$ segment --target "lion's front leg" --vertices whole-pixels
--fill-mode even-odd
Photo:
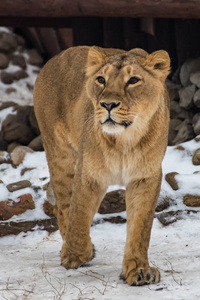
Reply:
[[[72,198],[70,204],[68,224],[66,233],[61,252],[61,263],[66,269],[73,268],[77,268],[86,262],[91,260],[94,256],[94,247],[91,242],[90,235],[90,229],[94,215],[96,212],[100,204],[100,202],[106,190],[99,186],[99,185],[95,180],[90,177],[85,176],[81,178],[79,175],[77,175],[74,182]]]
[[[161,174],[152,178],[144,179],[139,181],[135,181],[128,185],[126,192],[127,218],[127,239],[124,256],[123,265],[123,270],[121,277],[130,285],[141,285],[159,282],[160,277],[159,272],[156,268],[150,267],[148,261],[148,251],[151,229],[154,216],[155,208],[160,189],[161,179]]]

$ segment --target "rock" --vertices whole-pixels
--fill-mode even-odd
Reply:
[[[16,142],[13,142],[9,144],[7,148],[7,152],[9,153],[13,152],[13,150],[18,146],[22,146],[20,144]]]
[[[193,73],[198,72],[196,71],[200,70],[200,58],[196,59],[193,59],[189,58],[189,59],[185,61],[185,63],[181,66],[180,73],[179,77],[180,77],[181,84],[184,86],[188,85],[190,82],[190,75]]]
[[[165,179],[171,187],[173,190],[178,190],[179,188],[178,184],[175,178],[175,176],[179,174],[180,173],[175,172],[171,172],[165,175]]]
[[[188,194],[184,196],[183,201],[184,204],[191,207],[200,207],[200,195],[194,195]]]
[[[11,101],[7,101],[7,102],[0,103],[0,111],[9,107],[13,107],[13,110],[17,108],[15,107],[18,107],[18,103],[17,105],[16,103]]]
[[[196,113],[193,118],[192,123],[193,129],[195,134],[198,135],[200,134],[200,113]]]
[[[52,186],[51,182],[50,182],[45,185],[47,186],[42,188],[45,190],[46,188],[46,192],[47,200],[52,206],[55,206],[56,202],[55,194],[53,189]]]
[[[23,168],[20,173],[21,176],[23,176],[26,172],[34,170],[34,168]]]
[[[28,61],[29,64],[34,65],[41,67],[43,64],[43,59],[39,54],[36,49],[29,49],[31,50],[27,50],[28,56],[29,56]]]
[[[8,115],[8,116],[4,122],[3,121],[2,128],[3,138],[8,142],[14,142],[14,141],[20,144],[25,145],[29,144],[30,141],[35,138],[35,135],[31,129],[31,128],[26,125],[22,123],[16,122],[8,122],[13,118],[9,118],[10,116],[12,117],[12,115]],[[6,120],[6,124],[4,123]]]
[[[163,224],[161,225],[167,226],[177,221],[178,220],[184,219],[183,218],[183,212],[181,211],[171,211],[167,212],[164,212],[158,215],[157,216],[158,220]]]
[[[56,217],[54,217],[52,218],[44,219],[40,220],[26,221],[16,222],[10,221],[12,222],[7,222],[5,221],[0,223],[0,237],[12,234],[18,234],[21,232],[25,232],[34,230],[35,227],[37,227],[37,229],[44,230],[48,231],[50,233],[58,230],[57,220]]]
[[[35,151],[44,151],[43,143],[41,135],[39,135],[39,136],[32,140],[28,145],[28,147]]]
[[[110,217],[101,219],[96,221],[93,221],[92,226],[94,226],[98,224],[103,224],[101,223],[107,222],[115,224],[123,224],[127,222],[127,220],[126,219],[121,217],[122,216],[113,216],[115,217]]]
[[[31,194],[25,194],[17,198],[19,200],[18,202],[12,201],[14,200],[9,199],[5,201],[1,201],[0,204],[0,220],[7,220],[11,218],[12,216],[21,214],[25,212],[26,210],[35,208],[35,204],[34,202]]]
[[[168,141],[168,145],[173,145],[173,141],[175,138],[177,134],[177,130],[178,132],[177,128],[182,122],[181,120],[177,119],[171,119],[170,121],[169,128]]]
[[[6,141],[0,136],[0,151],[4,151],[7,150],[8,145]]]
[[[191,124],[188,124],[188,121],[186,120],[182,122],[179,128],[179,130],[176,136],[172,142],[173,145],[179,144],[187,141],[190,140],[195,137],[195,135]]]
[[[172,81],[175,83],[180,84],[180,72],[181,66],[179,66],[173,74],[172,77]]]
[[[30,148],[25,146],[17,146],[17,148],[16,146],[11,154],[11,157],[13,165],[16,166],[20,165],[23,161],[27,153],[31,153],[35,152]]]
[[[25,40],[22,36],[18,35],[15,36],[17,41],[18,46],[24,47],[26,44]]]
[[[200,87],[200,72],[194,72],[196,73],[192,73],[190,76],[190,79],[191,83],[195,84],[199,89]]]
[[[5,84],[9,84],[13,83],[13,79],[14,81],[13,76],[11,73],[6,72],[2,71],[4,72],[1,72],[1,81]]]
[[[182,107],[186,109],[190,109],[192,107],[193,101],[193,97],[195,93],[196,89],[195,85],[190,84],[190,85],[187,86],[180,89],[179,92],[180,101],[179,102],[180,107]]]
[[[51,217],[54,216],[54,205],[53,205],[48,201],[46,200],[43,205],[43,209],[46,214]]]
[[[6,186],[9,191],[9,192],[13,192],[18,190],[26,188],[31,186],[31,182],[27,180],[24,180],[20,181],[9,184]]]
[[[23,69],[26,69],[26,61],[24,57],[22,56],[24,55],[19,55],[13,54],[15,55],[12,55],[11,61],[13,65],[15,65],[19,66]]]
[[[158,199],[155,211],[158,212],[160,212],[164,210],[170,206],[170,205],[173,201],[170,197],[166,196],[164,197],[160,195],[158,198]]]
[[[179,146],[175,147],[175,149],[181,151],[185,151],[185,148],[181,145],[177,145]]]
[[[21,69],[23,70],[19,70],[14,73],[13,76],[14,79],[17,80],[23,79],[28,77],[28,75],[25,70]]]
[[[192,122],[192,115],[191,111],[188,111],[184,109],[182,109],[180,113],[177,114],[176,118],[183,121],[186,119],[187,119],[189,124],[190,123]]]
[[[0,69],[6,69],[8,67],[9,61],[8,57],[4,54],[2,53],[0,53]]]
[[[101,204],[98,211],[100,214],[104,214],[115,213],[121,212],[126,210],[125,199],[125,190],[116,190],[118,191],[114,191],[110,192],[105,195]]]
[[[12,34],[5,32],[0,32],[0,51],[7,52],[7,53],[15,51],[17,48],[17,42],[16,37]]]
[[[170,104],[170,117],[172,118],[176,118],[176,117],[182,110],[182,109],[177,101],[171,101]]]
[[[194,165],[200,165],[200,148],[198,148],[194,153],[192,159],[193,166]]]
[[[13,142],[17,142],[23,145],[28,145],[36,136],[29,123],[29,115],[31,108],[30,106],[18,106],[17,109],[17,113],[8,115],[4,121],[2,123],[2,129],[1,127],[2,132],[2,136],[6,141],[10,143]]]
[[[16,89],[12,87],[8,87],[5,91],[7,94],[12,94],[10,93],[16,92]]]
[[[28,119],[30,125],[33,130],[37,136],[40,135],[40,131],[37,120],[35,115],[34,108],[35,107],[30,107],[30,109]]]
[[[5,151],[0,151],[0,164],[5,163],[11,163],[11,159],[9,153]]]
[[[195,93],[193,99],[194,105],[199,108],[200,108],[200,89],[198,89]]]

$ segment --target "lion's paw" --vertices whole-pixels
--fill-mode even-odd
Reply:
[[[120,276],[120,278],[124,280],[131,286],[141,286],[146,284],[150,284],[154,283],[155,284],[159,282],[160,278],[160,274],[158,270],[155,268],[151,267],[146,269],[142,268],[138,268],[135,272],[135,270],[129,272],[128,276],[126,276],[122,273]]]
[[[83,253],[79,254],[77,254],[69,250],[65,241],[63,244],[61,252],[61,265],[67,269],[75,269],[81,266],[85,263],[91,260],[95,257],[95,252],[94,245],[91,243],[87,250]]]

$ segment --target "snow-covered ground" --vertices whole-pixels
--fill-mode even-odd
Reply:
[[[49,234],[36,228],[34,232],[22,233],[16,236],[8,236],[0,238],[0,299],[96,299],[132,299],[136,300],[151,299],[157,300],[164,299],[176,300],[189,299],[200,299],[200,213],[194,214],[185,214],[184,219],[165,227],[155,217],[153,226],[149,251],[149,257],[151,264],[158,267],[161,273],[161,280],[159,284],[140,287],[130,287],[118,278],[122,267],[123,252],[126,238],[126,224],[116,224],[104,223],[96,225],[91,228],[91,236],[96,248],[96,257],[88,265],[77,270],[65,270],[60,264],[60,250],[62,242],[59,232]],[[192,155],[196,149],[200,147],[200,143],[194,140],[183,144],[185,150],[180,151],[173,147],[168,147],[163,163],[163,180],[161,194],[171,196],[177,203],[169,209],[182,210],[187,207],[182,203],[183,196],[187,193],[200,194],[200,173],[192,174],[200,170],[200,166],[192,165]],[[6,184],[22,179],[29,179],[33,185],[40,186],[44,185],[48,180],[49,175],[44,152],[28,153],[22,165],[15,168],[5,164],[0,165],[1,178]],[[12,220],[23,220],[46,217],[42,211],[42,205],[45,198],[45,192],[41,191],[34,211],[29,211],[17,217],[13,217]],[[181,188],[174,192],[164,178],[165,174],[174,171],[181,173],[176,178]],[[3,200],[11,195],[2,184],[0,200]],[[21,176],[20,173],[23,168],[35,168]],[[22,191],[34,193],[29,187]],[[12,193],[12,198],[17,197],[19,192]],[[102,218],[99,214],[94,218]],[[199,210],[199,208],[192,208],[192,210]]]

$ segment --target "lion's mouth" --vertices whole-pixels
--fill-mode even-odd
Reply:
[[[123,126],[126,128],[132,124],[132,121],[123,121],[120,123],[119,123],[115,121],[110,117],[104,122],[100,124],[102,125],[106,125],[105,124],[112,126],[118,125]]]

